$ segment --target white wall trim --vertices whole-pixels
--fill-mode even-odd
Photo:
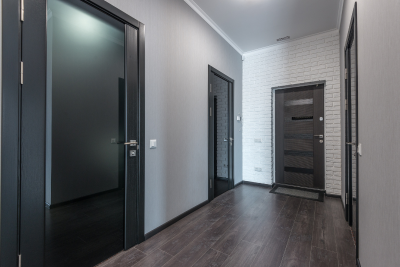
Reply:
[[[337,28],[339,30],[340,30],[341,22],[343,11],[344,4],[344,0],[340,0],[338,13]]]
[[[188,5],[206,21],[214,30],[232,46],[240,55],[243,55],[243,50],[231,39],[229,37],[210,17],[193,1],[195,0],[184,0]]]
[[[257,49],[249,51],[244,53],[243,56],[244,57],[251,54],[252,55],[259,53],[262,53],[274,47],[279,46],[284,44],[293,42],[298,41],[304,39],[311,38],[309,37],[317,36],[323,34],[332,33],[337,34],[339,33],[339,29],[335,28],[330,30],[317,33],[302,37],[285,41],[284,41],[271,45]]]

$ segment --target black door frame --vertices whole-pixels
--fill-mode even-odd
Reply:
[[[357,17],[357,1],[354,6],[346,41],[344,49],[345,75],[345,141],[344,145],[345,147],[345,210],[346,219],[351,227],[353,224],[353,199],[352,180],[353,180],[351,168],[352,168],[352,143],[355,143],[358,148],[358,68],[358,40]],[[357,119],[356,122],[356,131],[355,136],[356,140],[348,140],[348,138],[352,136],[352,127],[351,114],[348,107],[352,108],[351,97],[351,85],[352,81],[351,68],[351,56],[350,52],[352,45],[354,45],[355,53],[355,73],[354,77],[355,81],[355,115]],[[354,151],[356,156],[356,230],[357,228],[356,237],[356,256],[358,261],[359,255],[359,155],[358,151]]]
[[[273,149],[272,154],[273,161],[272,165],[273,175],[273,185],[281,185],[300,188],[309,189],[315,191],[326,192],[326,157],[325,159],[326,152],[326,139],[325,130],[326,126],[325,111],[325,102],[322,103],[323,107],[323,113],[324,122],[323,126],[324,134],[324,148],[322,157],[323,159],[323,188],[309,188],[293,185],[289,185],[277,182],[276,179],[277,169],[279,168],[283,170],[284,167],[283,160],[277,161],[278,156],[279,157],[283,158],[283,152],[277,152],[275,147],[275,143],[279,142],[283,142],[283,138],[279,138],[275,133],[277,121],[276,119],[277,111],[276,113],[275,95],[276,91],[280,90],[291,89],[296,89],[304,87],[323,85],[323,91],[322,89],[323,98],[325,101],[325,96],[326,80],[319,80],[321,81],[316,81],[283,86],[273,87],[271,89],[271,98],[273,102],[272,112],[271,129],[271,136],[275,136],[272,141],[272,145]],[[281,116],[284,114],[278,114],[281,119],[278,123],[282,123],[284,118]],[[314,138],[314,143],[319,140]],[[314,123],[314,127],[316,127],[315,122]],[[315,97],[315,91],[314,94]]]
[[[2,21],[3,32],[2,61],[2,101],[2,131],[1,210],[1,223],[2,229],[0,239],[1,245],[0,266],[18,266],[19,257],[20,253],[23,264],[27,266],[43,266],[44,258],[45,159],[46,47],[46,27],[47,5],[46,0],[24,0],[24,12],[21,12],[21,1],[9,0],[3,0]],[[129,217],[125,232],[130,234],[124,245],[126,249],[144,240],[144,193],[145,171],[145,90],[145,25],[103,0],[81,0],[126,24],[126,34],[129,28],[136,28],[134,41],[139,53],[132,54],[126,49],[126,73],[137,73],[130,80],[126,74],[126,83],[136,88],[139,127],[137,139],[142,148],[138,150],[138,178],[128,187],[134,190],[135,197],[126,198],[126,205],[130,206],[134,205],[136,212]],[[26,245],[24,240],[34,240],[35,245]],[[22,203],[21,193],[30,200]]]
[[[229,145],[229,164],[228,168],[229,178],[228,188],[233,190],[234,184],[234,80],[228,76],[209,65],[208,68],[208,84],[207,88],[208,94],[208,158],[208,179],[207,183],[208,191],[208,200],[210,201],[214,199],[214,186],[215,177],[214,147],[215,142],[214,129],[214,122],[215,118],[214,113],[214,92],[212,87],[213,81],[213,76],[215,75],[228,82],[229,86],[228,92],[229,96],[229,119],[228,126],[230,134],[230,138],[233,138],[233,142],[232,145]]]

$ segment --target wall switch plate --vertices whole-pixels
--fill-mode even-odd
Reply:
[[[362,156],[362,147],[361,143],[359,143],[357,151],[360,156]]]
[[[241,116],[239,114],[237,117],[237,121],[241,121]]]
[[[151,141],[150,139],[150,149],[155,149],[157,146],[157,140],[156,139],[152,139]]]
[[[254,139],[254,142],[257,143],[262,143],[262,139]]]
[[[254,170],[258,172],[261,172],[262,170],[262,168],[255,167]]]

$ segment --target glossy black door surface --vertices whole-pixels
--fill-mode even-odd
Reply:
[[[126,111],[125,62],[125,24],[111,17],[81,1],[48,0],[47,41],[46,166],[45,266],[92,266],[124,249],[125,152],[125,115]]]
[[[357,52],[357,5],[355,5],[349,29],[345,50],[345,86],[345,115],[346,119],[345,124],[346,143],[345,144],[346,159],[345,160],[346,164],[345,168],[346,198],[347,217],[349,225],[352,227],[353,236],[357,245],[358,244],[358,165],[359,156],[358,129],[358,75]],[[358,256],[358,246],[357,247],[357,258]]]

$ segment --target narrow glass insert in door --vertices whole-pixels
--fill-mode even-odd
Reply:
[[[45,261],[45,266],[93,266],[123,250],[124,224],[124,189],[125,183],[124,146],[117,144],[124,141],[125,131],[124,119],[125,109],[125,84],[124,80],[125,56],[125,25],[80,0],[48,0],[47,37],[47,85],[46,180]]]

